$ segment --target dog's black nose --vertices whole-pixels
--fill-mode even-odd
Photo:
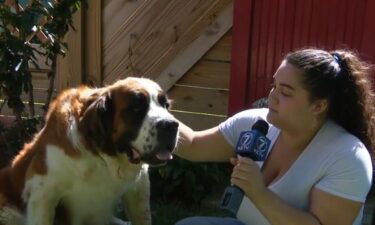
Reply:
[[[167,131],[173,133],[177,132],[178,126],[179,126],[178,122],[177,122],[173,120],[162,120],[158,122],[157,121],[156,128],[159,130]]]
[[[156,123],[157,136],[157,140],[158,144],[157,145],[157,149],[164,151],[166,150],[172,152],[176,144],[176,140],[178,132],[178,128],[179,124],[177,121],[173,120],[161,120]]]

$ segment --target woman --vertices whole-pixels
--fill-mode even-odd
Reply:
[[[181,133],[183,142],[175,154],[186,159],[194,161],[230,161],[234,166],[231,178],[231,183],[241,188],[250,201],[251,206],[248,212],[251,221],[246,221],[247,225],[278,224],[282,225],[295,224],[333,224],[348,225],[361,223],[364,202],[371,185],[372,175],[372,164],[370,154],[375,145],[375,123],[374,96],[369,78],[369,67],[358,59],[356,55],[348,51],[336,51],[331,53],[316,49],[305,49],[288,54],[274,75],[274,83],[268,99],[269,105],[268,109],[256,109],[240,112],[218,126],[208,130],[196,132],[181,124]],[[245,158],[236,159],[233,150],[241,131],[248,130],[257,119],[266,119],[270,126],[267,136],[271,141],[270,151],[264,163]],[[235,224],[246,224],[236,219],[204,217],[194,217],[181,220],[177,225]]]

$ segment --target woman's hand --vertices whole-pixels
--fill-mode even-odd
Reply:
[[[231,158],[230,161],[234,166],[231,177],[231,183],[236,186],[242,189],[249,198],[255,194],[258,194],[266,190],[266,189],[260,169],[256,162],[248,158],[238,156],[238,158]]]

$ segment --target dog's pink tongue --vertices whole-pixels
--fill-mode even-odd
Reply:
[[[171,153],[167,151],[162,151],[164,152],[160,152],[156,154],[156,157],[160,160],[164,161],[173,159],[173,157]]]
[[[132,148],[133,155],[133,159],[140,159],[141,157],[139,153],[133,149]]]

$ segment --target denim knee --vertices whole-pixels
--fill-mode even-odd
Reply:
[[[175,225],[244,225],[243,223],[236,219],[232,218],[227,218],[229,217],[224,218],[216,217],[202,217],[197,216],[193,217],[189,217],[181,220],[176,223]]]
[[[203,221],[202,217],[187,217],[189,218],[185,218],[177,222],[175,225],[192,225],[196,224],[197,225],[197,224],[202,225],[207,225],[203,223]]]

